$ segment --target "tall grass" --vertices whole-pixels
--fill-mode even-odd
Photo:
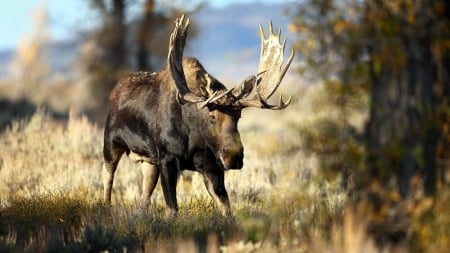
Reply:
[[[150,209],[142,210],[139,205],[141,174],[137,166],[124,157],[119,165],[114,186],[113,205],[106,207],[101,202],[102,128],[91,123],[84,117],[71,113],[68,122],[59,122],[52,119],[41,109],[30,120],[15,121],[0,137],[0,251],[9,252],[220,252],[379,252],[375,241],[367,231],[372,218],[370,209],[348,207],[347,193],[341,186],[341,177],[325,180],[319,167],[319,160],[314,154],[306,155],[303,151],[304,144],[299,127],[319,116],[314,114],[308,100],[312,96],[308,95],[282,112],[251,110],[244,112],[240,128],[245,150],[244,169],[226,172],[226,185],[230,195],[233,217],[228,218],[222,217],[205,189],[201,176],[197,173],[183,173],[179,180],[177,194],[181,211],[175,216],[167,216],[161,187],[156,188]],[[440,226],[436,222],[423,226],[430,218],[426,214],[435,212],[432,206],[426,206],[425,210],[415,216],[414,223],[419,229],[412,230],[410,237],[418,240],[414,248],[427,249],[425,239],[432,243],[436,239],[426,232]],[[400,252],[408,247],[403,246],[399,248],[383,248],[384,252]],[[435,214],[450,209],[443,205],[437,205]],[[314,94],[317,90],[308,90],[303,94]],[[448,214],[440,218],[448,223]]]

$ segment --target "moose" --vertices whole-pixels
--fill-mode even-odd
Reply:
[[[114,175],[119,161],[125,152],[132,162],[140,163],[143,176],[142,193],[143,205],[147,206],[160,176],[161,184],[168,212],[174,215],[177,211],[176,187],[179,173],[183,170],[192,170],[201,173],[207,190],[224,216],[231,215],[229,199],[224,183],[224,174],[226,170],[240,170],[243,165],[244,151],[237,125],[243,108],[254,107],[265,109],[280,110],[286,108],[291,103],[291,96],[285,103],[281,95],[278,104],[270,104],[268,100],[278,88],[294,57],[294,49],[285,64],[283,56],[286,42],[280,43],[280,29],[275,36],[270,20],[270,31],[267,39],[261,24],[260,29],[261,42],[260,61],[257,74],[246,78],[243,82],[234,88],[228,89],[223,84],[208,73],[197,59],[183,56],[190,20],[183,15],[175,20],[170,39],[166,68],[159,73],[141,72],[129,74],[121,78],[110,94],[108,111],[104,130],[103,167],[104,202],[110,204]]]

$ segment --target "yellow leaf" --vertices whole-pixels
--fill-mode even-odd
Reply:
[[[341,33],[349,27],[349,23],[343,20],[336,22],[333,29],[336,34],[340,34]]]

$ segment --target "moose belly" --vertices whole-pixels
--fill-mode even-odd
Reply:
[[[129,155],[128,153],[128,157],[132,162],[136,163],[145,162],[152,164],[156,164],[156,160],[157,159],[153,158],[130,151]]]

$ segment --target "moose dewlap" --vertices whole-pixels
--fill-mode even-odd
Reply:
[[[133,162],[140,163],[143,175],[143,205],[148,206],[153,191],[160,176],[166,205],[172,213],[177,211],[176,186],[179,172],[186,169],[197,171],[203,175],[206,188],[224,215],[230,215],[230,204],[224,182],[224,171],[231,169],[242,169],[244,153],[237,125],[243,108],[250,107],[277,110],[285,108],[290,104],[290,97],[285,103],[281,97],[277,105],[268,104],[268,100],[278,88],[294,56],[293,49],[285,65],[283,56],[286,42],[280,43],[280,30],[276,36],[270,23],[268,39],[260,25],[260,34],[262,42],[259,67],[256,75],[248,77],[236,87],[229,89],[207,72],[196,58],[182,57],[190,21],[184,15],[176,19],[170,38],[167,67],[159,73],[137,72],[126,76],[120,80],[110,95],[108,112],[104,132],[104,143],[103,150],[104,160],[103,171],[104,199],[106,203],[110,203],[115,170],[122,156],[125,152]]]

